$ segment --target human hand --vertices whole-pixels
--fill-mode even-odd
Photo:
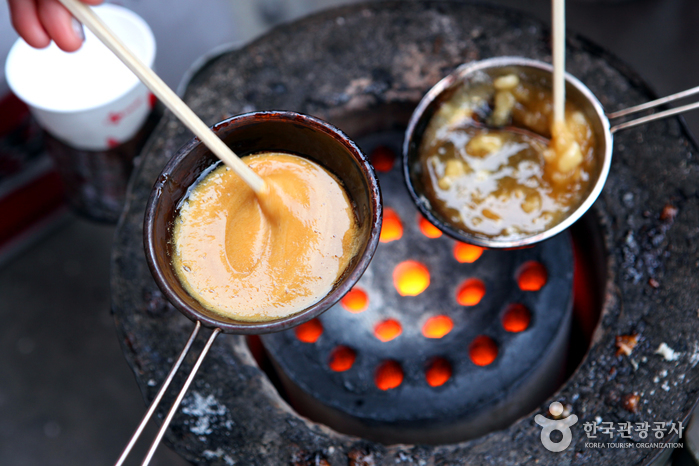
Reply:
[[[58,0],[8,0],[13,27],[17,32],[31,47],[44,48],[53,40],[59,48],[67,52],[75,51],[80,48],[84,39],[84,33],[81,25]],[[80,0],[89,5],[99,5],[104,0]]]

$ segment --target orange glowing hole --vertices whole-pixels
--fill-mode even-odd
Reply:
[[[457,261],[461,263],[472,263],[480,258],[485,248],[461,242],[457,242],[454,247],[454,256]]]
[[[333,371],[340,372],[349,370],[354,364],[356,357],[355,351],[348,347],[340,345],[336,347],[330,354],[329,366]]]
[[[426,372],[426,379],[428,384],[433,387],[437,387],[442,385],[450,379],[452,374],[452,368],[450,363],[445,358],[437,358],[431,363]]]
[[[524,305],[517,303],[509,305],[502,317],[502,323],[503,327],[506,331],[515,333],[525,331],[528,327],[531,320],[531,313]]]
[[[419,215],[419,226],[420,230],[426,237],[431,238],[438,238],[442,236],[442,231],[440,230],[426,219],[423,216]]]
[[[496,358],[498,353],[498,349],[496,344],[489,336],[482,335],[474,339],[469,348],[469,355],[472,362],[479,366],[486,366],[492,363]]]
[[[392,340],[399,336],[402,332],[402,326],[397,320],[393,319],[388,319],[377,324],[374,329],[374,333],[377,339],[383,342],[387,342]]]
[[[394,286],[401,296],[416,296],[423,292],[430,285],[430,275],[428,269],[422,264],[416,261],[410,260],[398,264],[394,270],[393,275]]]
[[[458,289],[456,298],[458,303],[463,306],[473,306],[478,304],[486,293],[486,289],[484,283],[478,279],[473,278],[465,280]]]
[[[527,262],[520,268],[517,279],[520,289],[524,291],[539,291],[547,282],[547,272],[545,267],[541,263],[534,261]]]
[[[295,330],[296,337],[301,341],[307,343],[315,343],[322,334],[323,332],[323,328],[321,323],[318,319],[314,319],[307,322],[296,327]]]
[[[368,306],[369,301],[368,296],[366,292],[360,288],[355,287],[350,290],[341,300],[341,305],[348,311],[354,313],[359,313],[365,310]]]
[[[448,316],[442,315],[438,315],[428,319],[423,326],[422,332],[425,337],[438,339],[443,337],[451,331],[453,327],[453,322]]]
[[[384,209],[382,226],[380,236],[380,242],[385,243],[401,239],[403,232],[403,225],[397,213],[392,208],[386,208]]]
[[[396,159],[395,153],[389,148],[385,146],[379,146],[373,150],[370,156],[371,163],[377,171],[382,172],[386,172],[390,171],[393,167]]]
[[[377,369],[375,376],[375,383],[378,388],[382,390],[389,390],[397,387],[403,382],[403,372],[401,366],[395,361],[389,360],[382,363]]]

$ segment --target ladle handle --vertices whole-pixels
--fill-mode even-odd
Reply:
[[[149,67],[144,64],[122,43],[90,8],[78,0],[59,0],[69,10],[71,14],[91,30],[99,40],[103,42],[151,91],[166,106],[220,159],[248,184],[258,194],[263,194],[266,188],[264,180],[253,171],[232,152],[209,128]]]
[[[197,321],[196,325],[183,349],[174,365],[172,367],[156,396],[153,400],[142,420],[124,449],[115,466],[122,466],[139,437],[152,416],[173,379],[181,364],[188,353],[201,327],[201,323]]]
[[[689,97],[693,95],[699,94],[699,86],[694,88],[690,89],[626,109],[608,114],[607,117],[611,120],[631,115],[646,110]],[[643,117],[628,121],[613,126],[609,129],[613,133],[620,130],[676,115],[695,109],[699,108],[699,102],[693,103],[656,113]]]
[[[211,346],[220,332],[221,332],[221,328],[216,328],[212,333],[205,346],[201,352],[186,381],[182,387],[176,399],[173,403],[159,431],[142,463],[142,466],[147,466],[150,462],[158,446],[178,408],[182,401],[198,370],[206,356]]]

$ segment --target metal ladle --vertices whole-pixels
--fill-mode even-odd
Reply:
[[[144,226],[144,239],[147,262],[157,283],[169,301],[181,312],[196,323],[188,340],[138,427],[117,461],[116,466],[122,465],[158,406],[203,325],[214,329],[167,414],[141,465],[148,465],[189,387],[219,333],[246,334],[259,334],[279,331],[299,325],[317,316],[331,307],[350,290],[366,269],[378,244],[382,220],[381,196],[374,170],[360,149],[343,133],[332,125],[312,117],[291,112],[258,112],[236,116],[217,124],[210,130],[187,105],[129,50],[87,6],[76,0],[60,0],[62,4],[124,62],[155,95],[198,137],[189,142],[172,157],[155,183],[147,205]],[[172,226],[178,214],[181,201],[187,196],[187,191],[209,167],[221,160],[245,181],[256,194],[265,195],[265,182],[237,157],[231,146],[241,155],[263,152],[287,152],[304,156],[323,166],[339,178],[352,202],[358,226],[357,239],[358,251],[330,291],[316,303],[294,314],[271,321],[251,322],[237,321],[208,310],[186,292],[172,266]]]
[[[355,256],[327,294],[316,303],[296,313],[276,320],[252,322],[237,320],[211,311],[190,295],[183,286],[172,263],[175,252],[172,227],[179,214],[179,209],[191,186],[218,161],[202,142],[195,138],[179,150],[169,161],[155,183],[146,207],[144,223],[144,242],[146,259],[154,279],[166,298],[185,316],[197,324],[183,352],[147,412],[147,416],[152,415],[158,403],[201,326],[212,328],[213,332],[166,417],[160,430],[143,464],[148,464],[208,350],[219,333],[242,334],[259,334],[277,332],[297,326],[314,318],[331,307],[354,286],[369,265],[379,241],[382,213],[378,181],[368,160],[354,143],[335,127],[316,118],[292,112],[269,111],[242,114],[223,121],[213,127],[214,134],[242,155],[264,152],[286,152],[301,155],[323,166],[340,179],[353,205],[358,227],[357,241],[360,245]],[[147,422],[145,417],[121,457],[124,458]]]
[[[425,196],[419,157],[419,149],[423,134],[430,120],[440,106],[451,98],[457,90],[472,83],[482,83],[484,78],[489,79],[512,73],[525,77],[530,81],[551,87],[553,68],[549,63],[518,57],[498,57],[462,65],[428,91],[413,112],[406,131],[403,149],[403,171],[408,189],[417,207],[426,218],[441,230],[457,240],[489,248],[512,248],[525,247],[547,239],[565,230],[580,218],[593,204],[601,192],[608,176],[612,158],[613,134],[621,130],[682,113],[699,107],[698,102],[627,121],[611,126],[610,120],[622,118],[697,94],[698,87],[606,115],[601,104],[591,91],[575,77],[566,73],[566,100],[575,104],[590,122],[597,141],[595,152],[597,159],[596,171],[591,175],[589,192],[580,205],[571,211],[565,219],[541,232],[527,236],[514,238],[487,237],[462,230],[435,211]]]

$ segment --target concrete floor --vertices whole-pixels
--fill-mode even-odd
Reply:
[[[66,214],[56,229],[0,271],[0,320],[4,323],[0,328],[0,417],[0,465],[93,465],[114,463],[144,411],[144,405],[132,374],[123,358],[110,312],[109,269],[110,250],[114,227],[95,224]],[[166,448],[161,448],[155,465],[187,464]],[[145,446],[136,457],[143,457]]]
[[[90,465],[113,463],[146,409],[133,377],[123,358],[109,310],[109,261],[113,227],[94,224],[66,213],[46,234],[0,269],[0,444],[0,465]],[[662,95],[699,85],[699,3],[695,0],[647,0],[596,2],[568,0],[569,27],[603,46],[632,66]],[[248,28],[241,40],[249,39],[273,23],[324,6],[321,0],[294,1],[279,15],[273,7],[282,3],[270,0],[259,2],[268,10],[257,13],[255,27]],[[549,0],[497,0],[496,3],[523,9],[543,19],[548,17],[550,6]],[[153,464],[178,466],[186,463],[162,446]],[[699,115],[687,118],[693,132],[699,136]],[[145,443],[134,456],[134,461],[144,455]],[[674,464],[689,464],[686,454]],[[246,8],[250,9],[250,2],[239,2]],[[151,439],[154,433],[151,429],[146,435]]]

